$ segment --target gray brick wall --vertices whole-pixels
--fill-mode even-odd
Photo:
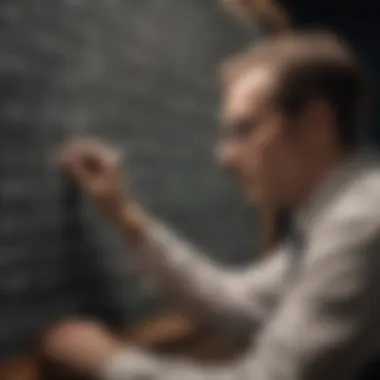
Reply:
[[[215,66],[220,59],[238,48],[258,31],[240,29],[221,12],[213,1],[189,0],[1,0],[0,5],[0,108],[0,305],[0,357],[28,346],[43,326],[67,314],[86,313],[97,315],[112,324],[134,320],[154,312],[162,304],[148,297],[128,271],[128,253],[94,212],[56,171],[51,158],[58,144],[70,136],[101,136],[125,151],[128,158],[128,175],[138,197],[153,211],[175,225],[195,242],[207,248],[215,259],[228,263],[242,263],[252,256],[258,242],[255,216],[245,210],[235,188],[213,164],[212,144],[216,135],[218,90],[215,75]]]

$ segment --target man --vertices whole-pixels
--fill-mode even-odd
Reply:
[[[189,380],[238,380],[243,379],[266,380],[347,380],[355,378],[380,351],[380,333],[378,327],[380,307],[377,303],[380,293],[380,163],[375,153],[359,148],[365,114],[366,89],[363,71],[355,56],[346,45],[331,33],[295,33],[269,40],[227,64],[223,72],[225,92],[223,104],[223,124],[218,149],[219,161],[234,173],[241,184],[247,201],[260,206],[286,207],[293,211],[292,233],[288,242],[262,263],[238,273],[218,268],[137,204],[130,191],[123,188],[116,152],[100,143],[79,141],[68,145],[62,152],[62,166],[79,184],[102,212],[108,217],[135,248],[135,259],[143,273],[151,277],[164,295],[223,333],[256,336],[252,346],[238,361],[220,367],[153,356],[132,347],[125,347],[95,324],[81,322],[64,325],[46,336],[45,348],[53,358],[84,373],[91,374],[102,380],[170,380],[179,378]]]

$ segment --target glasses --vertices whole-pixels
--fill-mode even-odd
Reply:
[[[238,142],[248,137],[252,133],[261,125],[263,124],[268,117],[272,115],[272,113],[267,112],[263,112],[258,115],[251,115],[241,119],[237,120],[232,123],[225,125],[221,132],[220,137],[221,142],[233,141]]]

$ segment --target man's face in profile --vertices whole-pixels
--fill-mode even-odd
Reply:
[[[302,135],[295,133],[292,125],[273,107],[272,100],[275,89],[275,74],[268,69],[259,67],[243,75],[228,86],[224,95],[222,110],[222,121],[221,136],[217,150],[219,162],[233,173],[241,184],[247,201],[252,204],[267,204],[275,207],[292,202],[299,188],[302,184],[305,168],[305,140]]]

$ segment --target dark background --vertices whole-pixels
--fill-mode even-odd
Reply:
[[[362,57],[368,67],[371,80],[371,89],[373,92],[375,100],[373,104],[374,113],[374,117],[371,123],[371,130],[368,139],[374,143],[379,144],[380,140],[380,114],[378,96],[380,85],[380,74],[379,69],[380,65],[379,42],[378,36],[380,32],[379,15],[376,2],[368,0],[343,2],[343,1],[320,0],[316,1],[306,0],[278,0],[292,16],[295,26],[299,28],[325,28],[337,32],[351,43]]]
[[[52,161],[53,153],[61,142],[72,136],[98,136],[106,139],[124,151],[128,160],[128,175],[138,198],[155,213],[174,225],[193,241],[208,249],[217,260],[228,263],[241,263],[253,257],[258,243],[257,222],[253,214],[245,209],[235,188],[214,165],[212,148],[217,129],[218,86],[214,69],[220,60],[242,46],[259,32],[239,27],[219,9],[215,1],[193,0],[2,0],[0,4],[1,35],[0,40],[0,120],[0,357],[27,347],[45,326],[66,315],[84,313],[101,317],[112,325],[132,323],[162,307],[130,274],[127,251],[73,188],[59,175]]]
[[[72,187],[57,172],[51,158],[58,145],[71,136],[100,136],[125,151],[128,162],[128,175],[138,198],[156,214],[173,224],[194,242],[206,248],[215,259],[230,264],[243,263],[253,257],[258,247],[258,223],[253,211],[245,209],[234,185],[213,165],[212,148],[217,129],[218,86],[215,74],[216,65],[224,58],[260,36],[258,29],[241,27],[221,11],[214,0],[0,0],[0,248],[0,358],[27,347],[46,325],[68,314],[83,313],[99,316],[111,325],[128,324],[157,311],[162,305],[136,282],[128,265],[128,252]],[[285,1],[298,25],[321,25],[338,29],[355,44],[372,66],[375,88],[380,80],[377,70],[380,58],[377,49],[378,25],[375,12],[365,0],[353,5],[333,3],[333,1]],[[371,138],[380,140],[377,128]]]

